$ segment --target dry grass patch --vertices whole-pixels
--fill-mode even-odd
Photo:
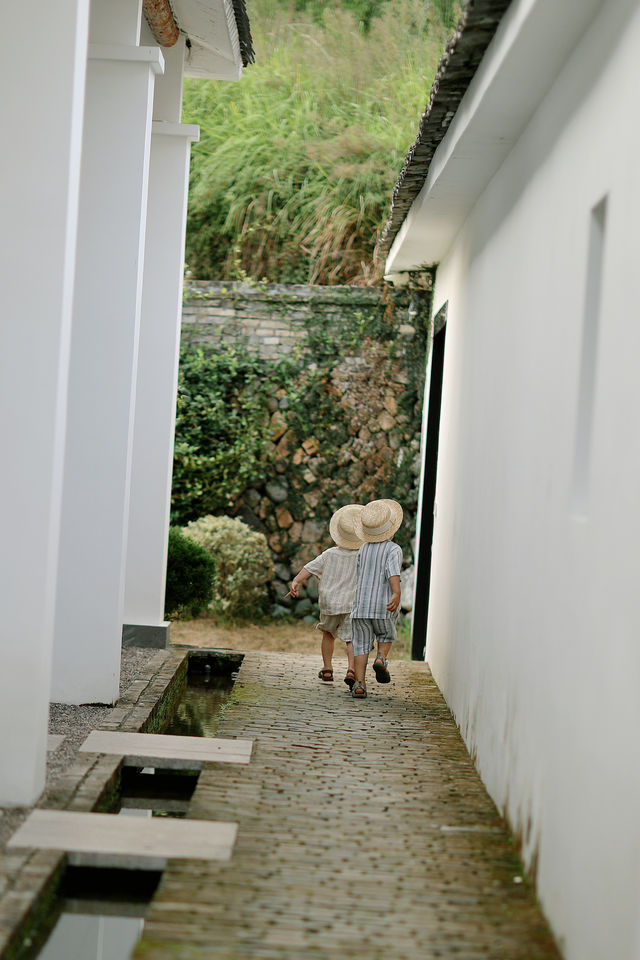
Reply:
[[[252,650],[320,655],[320,634],[311,624],[288,621],[284,622],[267,620],[254,623],[245,622],[229,623],[204,617],[186,621],[174,621],[171,625],[171,644],[178,646],[209,647],[247,651]],[[407,624],[403,624],[398,631],[398,639],[391,653],[391,659],[410,659],[410,632]],[[336,643],[336,656],[342,656],[343,652]]]

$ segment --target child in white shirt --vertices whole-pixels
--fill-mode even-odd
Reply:
[[[319,579],[319,593],[320,621],[316,627],[322,631],[321,649],[323,666],[318,675],[320,679],[327,682],[333,680],[332,660],[336,636],[345,642],[348,666],[344,681],[351,690],[355,682],[355,676],[350,613],[355,594],[357,575],[356,566],[358,551],[363,542],[355,533],[354,524],[363,507],[356,504],[349,504],[336,511],[330,522],[330,534],[336,545],[328,549],[305,565],[292,581],[290,591],[293,597],[298,597],[298,586],[312,575]]]

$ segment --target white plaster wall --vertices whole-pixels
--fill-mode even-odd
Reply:
[[[640,599],[640,435],[637,412],[640,401],[640,243],[640,136],[635,97],[640,85],[640,14],[637,2],[622,0],[605,4],[499,171],[481,196],[438,270],[434,308],[449,302],[427,657],[492,795],[523,839],[526,860],[537,872],[539,898],[568,960],[629,960],[640,956],[637,914],[640,901]],[[578,517],[572,500],[590,211],[606,194],[608,198],[587,502],[584,514]]]

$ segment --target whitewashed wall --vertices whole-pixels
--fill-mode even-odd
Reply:
[[[640,139],[636,95],[640,87],[640,15],[637,2],[605,3],[507,158],[477,202],[454,245],[438,268],[434,308],[449,302],[427,657],[492,795],[522,837],[527,862],[535,869],[543,906],[568,960],[629,960],[640,957],[640,463]],[[606,196],[600,308],[586,277],[598,275],[597,249],[588,272],[592,209]],[[592,378],[582,342],[586,326],[597,327]]]

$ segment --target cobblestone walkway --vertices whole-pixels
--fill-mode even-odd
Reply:
[[[371,675],[368,700],[354,703],[342,681],[343,664],[338,662],[334,684],[317,680],[318,657],[250,653],[245,658],[235,690],[218,729],[218,736],[252,737],[257,744],[248,767],[210,766],[202,772],[189,816],[239,821],[239,834],[231,864],[175,862],[168,867],[148,915],[144,935],[134,956],[148,960],[187,960],[305,958],[393,960],[442,958],[516,960],[560,957],[521,867],[509,834],[482,785],[426,664],[392,662],[392,684],[380,687]]]

